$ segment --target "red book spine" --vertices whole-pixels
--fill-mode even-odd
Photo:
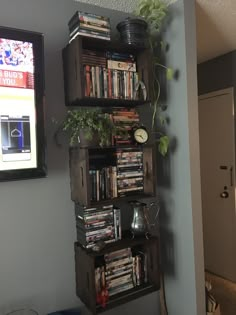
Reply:
[[[108,97],[111,98],[112,98],[112,82],[111,69],[107,69],[108,73]]]
[[[90,71],[90,66],[88,65],[85,66],[86,76],[86,83],[85,92],[85,96],[90,96],[91,85],[90,78],[91,78]]]

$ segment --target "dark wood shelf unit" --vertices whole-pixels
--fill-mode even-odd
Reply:
[[[91,38],[88,37],[78,36],[68,45],[64,48],[62,53],[63,61],[65,96],[65,106],[95,106],[104,107],[108,106],[123,107],[133,107],[141,105],[145,103],[149,103],[151,101],[105,98],[100,98],[86,97],[84,92],[85,90],[85,86],[84,73],[82,61],[82,55],[83,49],[89,49],[99,51],[110,51],[130,53],[134,54],[136,56],[137,70],[139,77],[145,84],[147,91],[149,90],[151,69],[150,62],[150,51],[148,48],[144,48],[123,44],[119,42],[108,41]],[[150,99],[149,94],[146,98]]]
[[[115,152],[115,150],[122,148],[120,147],[94,147],[96,148],[91,147],[83,148],[75,147],[71,148],[69,152],[70,158],[70,176],[71,194],[71,198],[74,202],[79,203],[84,206],[88,206],[100,204],[105,203],[111,203],[115,204],[117,200],[123,199],[128,201],[133,199],[148,198],[155,196],[155,173],[155,163],[154,165],[155,154],[152,146],[142,146],[143,156],[144,189],[143,192],[135,192],[127,194],[124,196],[106,200],[95,201],[91,201],[91,186],[89,174],[91,156],[96,160],[96,154],[99,155],[100,154],[107,155],[107,159],[103,162],[106,163],[111,162],[112,156],[109,160],[109,151],[110,155]],[[126,150],[130,148],[135,149],[135,148],[140,149],[140,147],[134,146],[129,146],[125,147],[121,147]]]
[[[99,252],[83,249],[79,243],[75,243],[76,278],[76,291],[77,295],[93,314],[97,314],[145,295],[160,289],[160,280],[159,257],[159,241],[158,237],[153,237],[148,240],[143,237],[139,237],[132,239],[124,239],[107,245],[104,249]],[[105,308],[103,308],[99,305],[96,305],[95,276],[95,267],[96,259],[102,256],[106,253],[128,247],[133,248],[139,247],[147,253],[147,276],[148,282],[142,285],[115,295],[110,298]]]
[[[114,108],[132,108],[150,103],[150,89],[152,77],[151,65],[150,60],[151,56],[150,49],[146,47],[141,47],[124,44],[119,41],[108,41],[82,36],[78,36],[62,50],[64,78],[65,105],[73,109],[77,107],[99,107],[110,114]],[[75,256],[76,294],[80,299],[94,315],[105,311],[160,289],[159,246],[159,238],[153,236],[148,239],[143,236],[136,236],[132,238],[130,232],[124,230],[130,230],[130,226],[122,225],[122,219],[117,219],[122,229],[122,239],[105,245],[99,252],[84,248],[78,241],[74,245]],[[100,209],[104,205],[118,206],[120,212],[127,209],[122,209],[129,201],[155,197],[156,187],[155,146],[148,143],[144,145],[122,145],[105,147],[85,146],[71,147],[69,151],[71,198],[75,203],[75,207],[82,207],[84,212],[90,206]],[[138,74],[138,80],[144,82],[147,92],[147,101],[142,100],[88,97],[84,95],[96,95],[96,93],[85,93],[85,81],[84,65],[82,61],[83,49],[104,52],[129,53],[134,55]],[[138,279],[141,284],[133,288],[111,296],[104,308],[96,304],[96,294],[95,271],[100,272],[99,268],[105,264],[104,254],[131,247],[131,251],[124,251],[129,253],[130,264],[128,273],[129,288],[137,283]],[[120,197],[103,200],[104,196],[116,196],[114,185],[116,176],[116,169],[113,173],[113,166],[117,166],[118,173],[122,178],[137,178],[137,181],[130,181],[118,183]],[[117,150],[129,151],[142,151],[142,154],[130,154],[131,158],[122,157],[126,162],[119,162]],[[108,187],[108,192],[100,185],[103,174]],[[125,163],[129,164],[130,169],[123,172],[119,169],[126,167]],[[121,275],[115,273],[115,280],[120,279]],[[129,189],[136,189],[133,193],[125,193]],[[122,216],[126,219],[125,223],[129,223],[129,217]],[[122,97],[133,94],[125,92]],[[110,291],[111,295],[118,291]],[[100,187],[102,192],[102,198],[100,196]],[[107,60],[103,59],[103,66]],[[95,226],[96,233],[100,233]],[[96,63],[90,66],[97,67]],[[131,176],[129,170],[134,172]],[[106,269],[109,273],[109,265]],[[104,170],[109,172],[104,174]],[[106,226],[102,222],[102,227]],[[116,227],[120,226],[116,222]],[[109,282],[107,277],[107,287]],[[104,277],[104,269],[102,273]],[[91,194],[94,200],[92,201]],[[103,199],[98,201],[96,199]]]

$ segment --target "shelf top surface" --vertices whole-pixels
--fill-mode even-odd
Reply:
[[[78,35],[71,43],[77,42],[81,41],[82,45],[82,47],[86,49],[105,50],[117,51],[122,52],[138,54],[137,53],[145,50],[149,48],[148,47],[136,45],[133,45],[125,43],[118,39],[111,38],[111,40],[105,40],[92,37]],[[67,47],[71,44],[69,44],[65,47]]]
[[[146,245],[150,244],[154,242],[158,242],[158,237],[156,236],[151,236],[148,239],[144,236],[136,236],[133,238],[127,236],[121,240],[113,242],[113,243],[106,244],[104,248],[99,251],[95,251],[91,249],[87,249],[83,248],[79,242],[75,242],[75,248],[79,247],[86,251],[89,256],[95,257],[104,255],[106,253],[118,250],[123,248],[132,247],[130,248],[140,245]]]

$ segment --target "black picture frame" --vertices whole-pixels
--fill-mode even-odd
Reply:
[[[44,57],[44,37],[42,33],[35,32],[18,29],[2,26],[0,26],[0,39],[6,39],[27,42],[32,43],[33,47],[34,73],[35,106],[36,124],[35,131],[36,129],[36,167],[30,168],[25,168],[6,170],[0,170],[0,181],[5,181],[27,179],[44,177],[47,175],[46,156],[45,122],[44,115],[45,80]]]

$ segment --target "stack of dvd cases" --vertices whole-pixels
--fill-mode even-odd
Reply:
[[[107,40],[110,40],[111,32],[110,22],[109,18],[102,16],[90,13],[80,11],[76,11],[74,15],[73,15],[68,23],[69,30],[70,36],[70,42],[79,35],[90,37]]]
[[[86,208],[78,204],[75,204],[76,219],[77,235],[77,239],[82,246],[86,248],[93,248],[97,242],[102,241],[105,243],[109,243],[121,239],[121,225],[120,210],[119,208],[115,208],[111,205],[102,206],[98,207]]]
[[[125,248],[120,250],[105,254],[104,256],[105,264],[105,274],[106,286],[110,297],[118,293],[125,291],[134,287],[133,278],[133,260],[132,255],[131,248]]]
[[[117,150],[116,154],[117,160],[117,191],[118,197],[132,193],[139,192],[143,192],[143,154],[142,150],[138,150],[137,148],[133,149],[124,149],[124,147],[121,151]]]

